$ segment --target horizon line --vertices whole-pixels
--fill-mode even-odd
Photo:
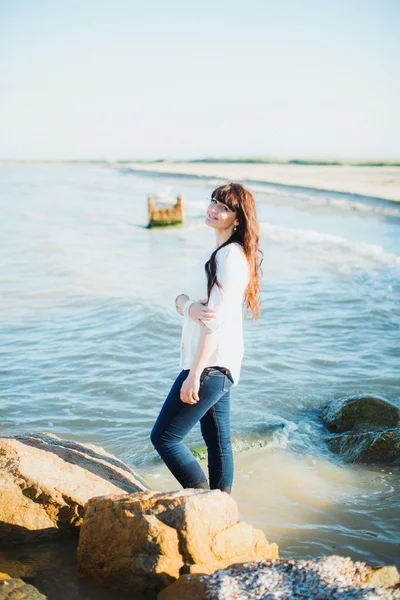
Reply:
[[[289,158],[271,157],[267,158],[261,157],[245,157],[241,156],[237,157],[210,157],[185,159],[171,158],[145,159],[113,159],[109,158],[97,159],[26,159],[0,158],[0,164],[88,164],[121,165],[133,163],[151,164],[170,163],[202,163],[261,164],[269,164],[323,166],[387,166],[400,167],[400,159],[393,159],[375,158],[367,159],[327,157],[315,158]]]

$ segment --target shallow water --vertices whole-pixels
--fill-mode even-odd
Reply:
[[[400,513],[398,503],[400,492],[400,483],[397,469],[365,467],[357,465],[343,467],[325,458],[310,456],[299,456],[282,449],[256,448],[236,455],[236,475],[233,497],[238,503],[241,519],[264,531],[268,540],[278,543],[281,557],[286,558],[310,558],[330,554],[337,554],[373,564],[390,563],[400,567],[399,538],[400,526]],[[176,484],[166,469],[158,469],[147,474],[152,487],[164,491],[176,489]]]
[[[13,576],[21,576],[25,582],[35,586],[49,600],[132,600],[132,593],[124,592],[99,586],[93,581],[86,577],[80,576],[77,567],[76,553],[77,539],[68,539],[61,542],[42,542],[30,545],[9,548],[5,551],[0,550],[0,571],[6,572]],[[136,600],[144,600],[138,596]]]
[[[173,309],[184,271],[214,242],[213,233],[204,223],[205,206],[216,181],[136,175],[98,166],[13,166],[0,166],[0,230],[1,436],[30,431],[49,431],[66,438],[100,444],[168,489],[179,486],[169,479],[148,440],[151,427],[179,369],[180,318]],[[262,289],[262,317],[255,323],[245,321],[245,356],[240,384],[231,394],[237,470],[234,494],[244,518],[263,529],[270,539],[279,543],[285,556],[310,556],[333,551],[375,562],[396,562],[400,512],[397,470],[342,466],[326,447],[317,409],[334,398],[361,393],[381,395],[399,405],[399,335],[400,205],[347,195],[259,186],[255,187],[264,255]],[[147,230],[147,194],[184,195],[186,218],[183,228]],[[198,430],[189,436],[190,445],[202,443]],[[255,450],[238,452],[252,444]]]

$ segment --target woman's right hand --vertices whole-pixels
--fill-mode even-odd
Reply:
[[[203,320],[209,320],[216,317],[216,313],[215,309],[207,307],[207,299],[205,299],[200,301],[194,302],[190,305],[188,313],[191,319],[198,322],[202,325],[204,325]]]
[[[183,307],[186,301],[189,300],[189,296],[188,296],[185,294],[180,294],[175,300],[175,306],[178,313],[183,316]]]

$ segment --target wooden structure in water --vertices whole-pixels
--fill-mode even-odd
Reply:
[[[149,196],[148,201],[148,228],[166,226],[179,225],[183,223],[183,197],[179,195],[175,204],[175,205],[168,207],[158,206],[154,196]]]

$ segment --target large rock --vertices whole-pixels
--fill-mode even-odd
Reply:
[[[277,600],[314,598],[320,600],[400,600],[400,590],[398,586],[400,579],[399,573],[395,567],[386,567],[372,568],[361,562],[352,562],[350,558],[332,556],[309,560],[285,560],[277,561],[265,560],[233,566],[210,575],[184,575],[177,581],[159,594],[158,600],[247,600],[261,599]]]
[[[4,579],[0,579],[0,600],[46,600],[47,597],[41,594],[36,588],[20,579],[14,579],[6,578]]]
[[[400,426],[400,409],[388,401],[381,398],[370,396],[353,396],[355,397],[340,398],[334,401],[322,410],[321,417],[330,431],[335,433],[339,433],[351,430],[363,431],[368,430],[377,430],[385,428],[396,428]]]
[[[335,435],[328,438],[327,442],[331,450],[344,456],[347,461],[363,464],[367,464],[400,465],[400,428],[374,432],[352,432]]]
[[[239,520],[238,508],[231,496],[220,491],[188,490],[172,493],[145,492],[121,496],[94,498],[88,502],[79,540],[78,551],[78,564],[81,572],[91,575],[100,583],[121,589],[129,590],[153,599],[159,590],[173,582],[183,573],[210,573],[233,563],[267,557],[278,558],[277,544],[269,544],[262,532]]]
[[[147,485],[135,472],[122,462],[99,447],[62,440],[51,434],[29,434],[12,438],[0,438],[0,534],[3,542],[14,542],[37,538],[39,534],[67,533],[81,525],[85,504],[91,497],[113,493],[120,494],[148,489]]]

